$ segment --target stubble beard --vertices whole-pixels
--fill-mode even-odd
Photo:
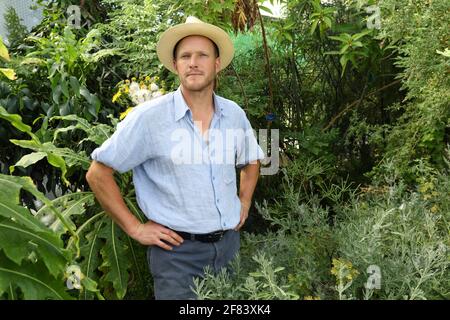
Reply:
[[[212,87],[214,87],[215,78],[215,74],[213,77],[205,80],[205,82],[197,83],[191,83],[188,81],[184,81],[183,86],[185,88],[190,91],[195,92],[199,92],[203,91],[207,89],[211,86]]]

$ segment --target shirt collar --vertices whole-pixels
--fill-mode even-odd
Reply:
[[[174,93],[175,116],[175,121],[179,120],[185,116],[186,112],[190,112],[190,108],[187,105],[182,94],[181,90],[181,86],[179,86],[177,90]],[[215,115],[219,118],[224,115],[224,106],[220,103],[218,98],[217,96],[213,91],[213,95],[215,110]]]

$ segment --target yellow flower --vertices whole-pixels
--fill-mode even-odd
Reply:
[[[112,101],[113,103],[117,101],[118,97],[119,99],[121,95],[121,91],[120,90],[113,96]]]
[[[426,194],[424,195],[423,196],[424,201],[425,200],[428,200],[434,197],[430,194]]]
[[[148,76],[146,76],[145,79],[145,81],[149,82],[150,81],[150,77]]]
[[[120,113],[120,115],[119,119],[122,120],[133,110],[133,107],[128,107],[127,110],[122,113]]]
[[[439,209],[440,208],[436,205],[435,205],[431,208],[431,212],[434,213],[436,213]]]
[[[419,186],[419,192],[423,194],[424,193],[425,193],[430,190],[430,191],[434,190],[434,184],[431,182],[427,182],[422,184]]]

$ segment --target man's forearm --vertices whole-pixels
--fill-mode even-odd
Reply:
[[[97,199],[103,208],[108,214],[126,233],[130,235],[135,232],[140,223],[138,219],[132,214],[126,205],[121,194],[118,186],[114,179],[112,169],[98,162],[93,162],[86,176],[88,182],[91,189],[94,193]]]
[[[260,167],[260,163],[258,160],[256,164],[249,164],[241,169],[240,178],[240,182],[239,197],[243,205],[249,208],[251,203],[253,194],[258,180]]]

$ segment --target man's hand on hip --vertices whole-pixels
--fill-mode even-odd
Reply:
[[[143,224],[141,222],[130,235],[134,239],[140,243],[144,245],[155,245],[167,250],[172,250],[173,247],[167,244],[168,243],[173,245],[178,246],[184,241],[178,234],[171,230],[159,224],[152,221],[149,221]]]

